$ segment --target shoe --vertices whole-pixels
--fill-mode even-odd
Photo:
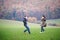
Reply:
[[[44,32],[39,32],[42,33]]]

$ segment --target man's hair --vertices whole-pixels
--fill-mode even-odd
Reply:
[[[25,15],[24,17],[26,17]]]

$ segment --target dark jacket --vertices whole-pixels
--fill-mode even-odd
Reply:
[[[27,19],[25,17],[23,20],[24,26],[28,25],[27,24]]]

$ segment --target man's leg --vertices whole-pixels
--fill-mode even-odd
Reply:
[[[26,25],[27,30],[29,33],[30,35],[30,30],[28,26]]]
[[[24,25],[26,29],[23,31],[26,32],[27,30],[26,25]]]
[[[23,31],[26,32],[28,30],[26,29]]]

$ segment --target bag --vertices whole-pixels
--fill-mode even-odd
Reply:
[[[47,25],[47,23],[45,23],[44,26],[45,28]]]

